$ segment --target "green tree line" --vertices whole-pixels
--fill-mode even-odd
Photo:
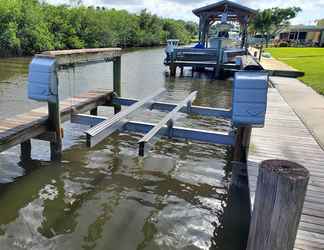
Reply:
[[[116,46],[127,47],[154,46],[164,44],[167,38],[172,38],[179,39],[183,43],[188,43],[197,33],[197,25],[192,22],[186,22],[181,20],[165,19],[152,14],[143,9],[138,15],[122,10],[108,9],[100,7],[93,7],[61,5],[57,6],[35,0],[0,0],[0,55],[31,55],[38,52],[48,50],[87,48],[104,47],[112,47]]]

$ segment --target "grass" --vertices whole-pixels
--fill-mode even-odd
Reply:
[[[324,95],[324,48],[269,48],[265,51],[270,52],[273,57],[287,64],[300,71],[305,72],[305,76],[300,78],[303,82],[311,87],[320,94]]]

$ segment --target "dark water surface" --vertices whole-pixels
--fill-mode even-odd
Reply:
[[[23,164],[19,162],[19,146],[0,154],[0,249],[218,249],[239,250],[244,248],[245,227],[240,222],[246,221],[244,200],[235,188],[230,188],[231,168],[230,160],[232,151],[227,147],[187,141],[160,139],[145,159],[137,158],[137,141],[142,135],[136,134],[116,133],[93,149],[86,148],[83,132],[88,127],[66,123],[64,127],[65,131],[63,160],[58,163],[49,162],[49,145],[45,142],[33,141],[33,161]],[[149,49],[124,54],[122,58],[122,92],[124,97],[141,98],[163,86],[168,90],[159,100],[177,102],[194,90],[199,90],[199,95],[194,104],[213,107],[231,107],[231,83],[227,81],[211,81],[203,75],[196,78],[186,77],[170,80],[166,75],[163,64],[163,49]],[[45,105],[28,100],[26,96],[26,82],[30,58],[0,59],[0,119],[28,111],[31,108]],[[112,65],[94,65],[64,72],[60,76],[61,96],[66,97],[97,87],[112,88]],[[229,130],[229,121],[182,114],[176,125],[181,126],[224,131]],[[133,120],[152,122],[159,121],[166,113],[142,110],[131,116]],[[100,108],[100,115],[112,116],[112,108]],[[192,75],[189,71],[184,74]]]

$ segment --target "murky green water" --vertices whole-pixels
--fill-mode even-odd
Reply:
[[[63,160],[59,163],[49,162],[48,143],[33,140],[33,161],[25,164],[19,163],[19,146],[0,154],[0,232],[0,249],[223,249],[234,250],[244,249],[244,240],[246,236],[246,202],[237,187],[230,187],[231,167],[230,161],[231,151],[226,147],[188,141],[160,139],[145,159],[137,158],[137,141],[141,135],[135,134],[117,133],[93,149],[86,148],[83,132],[87,126],[64,124],[65,131]],[[122,56],[123,65],[122,88],[123,96],[141,98],[164,86],[168,91],[159,99],[177,102],[194,90],[199,90],[199,96],[194,104],[215,107],[229,107],[231,103],[231,83],[227,81],[211,81],[203,75],[196,78],[186,77],[172,81],[166,76],[163,64],[163,49],[150,49],[128,53]],[[0,60],[0,118],[11,116],[44,104],[32,102],[26,98],[26,82],[29,58]],[[65,97],[93,88],[101,87],[112,88],[112,67],[103,64],[61,73],[61,95]],[[229,130],[229,122],[222,120],[182,114],[176,125],[182,126],[224,131]],[[156,111],[151,112],[142,110],[132,116],[132,119],[150,122],[156,122],[166,114]],[[100,115],[112,116],[112,108],[100,108]],[[184,72],[189,76],[191,72]]]

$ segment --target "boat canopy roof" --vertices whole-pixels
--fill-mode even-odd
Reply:
[[[237,21],[241,23],[246,22],[251,17],[256,15],[257,11],[253,9],[247,7],[228,0],[225,0],[212,4],[196,9],[193,10],[193,12],[196,16],[200,17],[206,15],[208,15],[209,19],[210,19],[214,21],[221,21],[222,14],[225,12],[229,13],[228,14],[228,20],[231,21]]]

